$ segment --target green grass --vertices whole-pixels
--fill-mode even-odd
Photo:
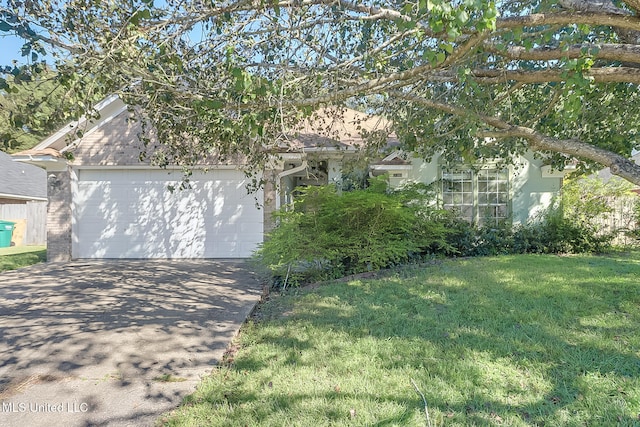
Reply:
[[[28,266],[38,263],[46,261],[46,250],[44,246],[13,246],[15,247],[0,248],[0,271],[6,271]]]
[[[258,319],[245,325],[238,339],[239,350],[229,365],[217,368],[179,408],[162,421],[169,426],[223,425],[228,426],[426,426],[423,401],[412,384],[412,379],[425,396],[432,425],[462,426],[485,425],[532,426],[632,426],[640,424],[640,252],[605,257],[585,256],[512,256],[445,261],[436,265],[403,269],[386,278],[328,284],[314,289],[299,289],[282,296],[275,296],[261,307]]]

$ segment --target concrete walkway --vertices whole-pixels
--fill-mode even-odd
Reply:
[[[244,269],[242,263],[229,261],[86,261],[61,264],[43,264],[11,272],[0,273],[0,426],[138,426],[153,425],[161,414],[174,408],[221,359],[226,348],[261,296],[261,289],[256,279]]]

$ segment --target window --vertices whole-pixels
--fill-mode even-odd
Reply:
[[[474,203],[473,184],[473,175],[472,171],[466,171],[461,170],[457,171],[448,171],[443,173],[443,192],[442,190],[444,208],[449,209],[456,209],[461,217],[470,221],[473,221],[475,217],[473,207]]]
[[[509,215],[508,203],[509,199],[508,178],[508,170],[484,169],[476,171],[465,169],[443,171],[442,179],[442,196],[444,208],[457,211],[460,217],[468,221],[481,225],[489,223],[495,223],[507,219]]]

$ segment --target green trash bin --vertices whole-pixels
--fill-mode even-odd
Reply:
[[[14,222],[4,221],[0,220],[0,248],[5,247],[11,247],[11,239],[15,224]]]

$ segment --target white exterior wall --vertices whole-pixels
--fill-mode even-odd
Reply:
[[[542,170],[542,161],[534,159],[532,154],[528,154],[519,159],[517,166],[511,166],[509,180],[512,218],[514,224],[522,223],[544,212],[559,196],[562,184],[562,176],[543,177]],[[418,158],[411,158],[412,167],[409,174],[408,180],[430,184],[440,179],[441,174],[439,160],[436,156],[429,163]]]
[[[328,183],[333,184],[341,182],[342,178],[342,161],[331,157],[328,161]]]
[[[544,177],[541,170],[542,162],[540,159],[534,159],[531,153],[521,158],[521,166],[513,170],[510,181],[511,182],[512,204],[513,220],[514,224],[523,223],[542,214],[559,197],[562,184],[562,176]]]

